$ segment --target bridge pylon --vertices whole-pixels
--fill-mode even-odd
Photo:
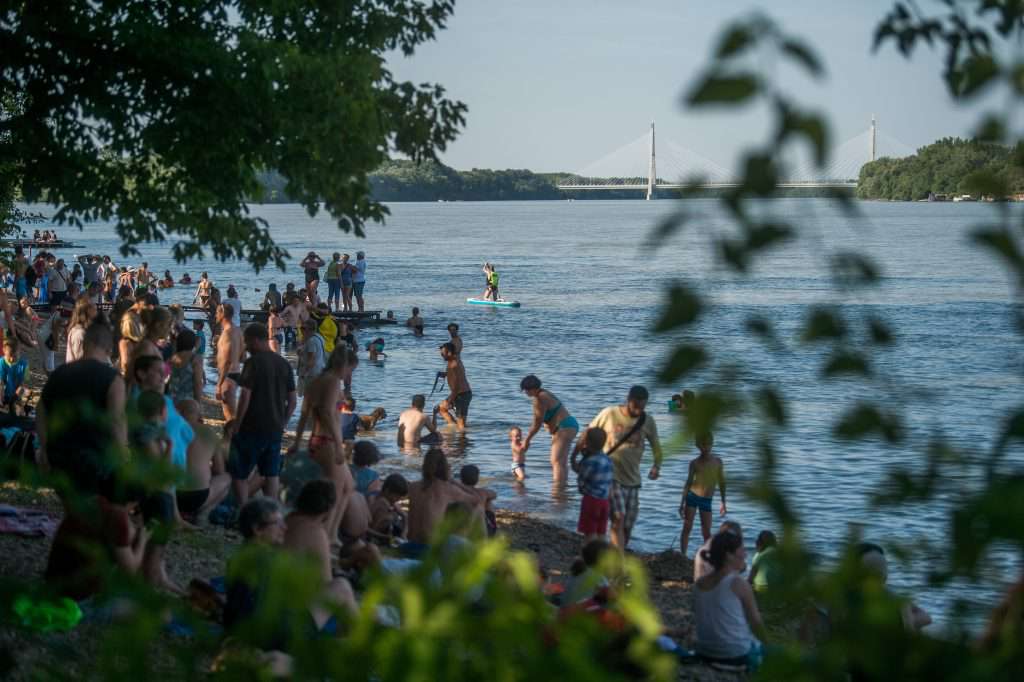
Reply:
[[[646,193],[646,200],[650,200],[653,198],[657,182],[656,175],[655,150],[655,122],[652,120],[650,128],[650,153],[648,179]]]

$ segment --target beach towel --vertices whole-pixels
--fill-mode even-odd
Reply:
[[[5,505],[0,505],[0,534],[9,534],[24,537],[53,537],[59,521],[44,511],[26,509]]]

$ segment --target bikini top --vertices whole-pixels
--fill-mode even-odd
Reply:
[[[547,422],[551,421],[557,414],[562,407],[562,403],[559,401],[554,407],[548,410],[544,413],[542,421]]]

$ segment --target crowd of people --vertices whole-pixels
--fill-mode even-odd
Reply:
[[[83,256],[69,273],[63,260],[42,252],[43,279],[19,250],[10,287],[0,291],[1,324],[7,329],[0,364],[0,392],[9,410],[24,409],[26,363],[18,348],[42,342],[54,357],[47,361],[49,376],[36,407],[40,465],[66,478],[60,493],[67,506],[47,565],[47,577],[74,599],[86,598],[101,588],[95,555],[82,550],[84,541],[101,545],[106,559],[167,591],[185,593],[166,571],[164,549],[171,534],[204,522],[229,499],[233,500],[234,520],[246,541],[274,550],[314,556],[322,567],[324,603],[354,610],[359,596],[334,570],[343,560],[382,562],[376,547],[398,548],[404,561],[420,561],[443,527],[449,530],[442,542],[461,544],[495,532],[494,491],[479,485],[480,470],[468,464],[454,477],[440,442],[438,417],[459,430],[468,428],[472,391],[463,362],[464,344],[457,323],[448,325],[449,340],[439,347],[447,393],[428,415],[425,395],[416,394],[398,419],[397,446],[418,452],[425,445],[419,481],[409,481],[401,473],[378,474],[378,447],[357,435],[381,417],[358,415],[352,380],[361,360],[353,328],[330,313],[363,307],[366,261],[361,251],[353,265],[345,254],[334,254],[329,265],[311,251],[302,262],[305,288],[271,286],[262,301],[267,321],[241,325],[241,302],[233,285],[223,297],[204,271],[194,298],[209,314],[188,322],[180,305],[161,306],[157,293],[161,281],[144,262],[137,268],[116,267],[108,257]],[[584,426],[538,376],[528,374],[519,384],[534,409],[531,424],[510,430],[511,472],[519,483],[527,478],[527,453],[543,427],[550,433],[550,462],[554,483],[564,486],[574,471],[581,500],[577,528],[583,540],[583,567],[577,573],[595,578],[597,556],[610,547],[626,551],[639,515],[643,457],[648,443],[654,459],[645,477],[659,479],[663,455],[656,422],[647,412],[650,396],[645,386],[632,386],[622,403],[605,407]],[[721,516],[727,513],[725,467],[709,432],[695,438],[699,455],[690,461],[679,510],[683,526],[679,545],[685,558],[695,519],[699,517],[703,544],[693,558],[697,652],[710,660],[755,662],[765,636],[756,597],[780,582],[774,533],[762,531],[747,579],[739,579],[747,567],[740,526],[730,520],[712,535],[712,501],[718,491]],[[319,474],[291,497],[291,513],[280,508],[285,428],[298,409],[298,425],[288,453],[307,451]],[[228,623],[244,619],[260,602],[259,581],[250,575],[228,585]],[[202,406],[207,397],[204,363],[208,345],[214,349],[215,383],[211,392],[225,423],[221,433],[205,423]],[[310,613],[319,630],[331,630],[330,607]],[[905,615],[909,627],[923,627],[928,615],[916,607]],[[599,579],[592,590],[574,580],[580,602],[608,585]],[[673,411],[684,412],[695,396],[687,391],[669,404]],[[415,308],[406,326],[416,335],[423,335],[424,322]],[[327,266],[328,299],[317,297],[321,268]],[[383,338],[367,345],[368,360],[383,355]],[[48,301],[49,311],[38,317],[33,302]],[[295,349],[296,367],[281,354],[286,347]],[[864,553],[876,565],[879,551]],[[12,289],[19,301],[7,305]]]

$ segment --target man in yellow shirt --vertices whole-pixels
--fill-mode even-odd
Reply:
[[[654,464],[647,475],[650,480],[655,480],[659,477],[662,453],[655,420],[644,412],[650,394],[645,387],[637,385],[630,388],[625,404],[606,407],[590,422],[589,427],[600,427],[607,433],[606,452],[613,462],[614,480],[610,496],[612,521],[611,536],[612,543],[623,551],[627,546],[638,515],[639,493],[642,482],[640,467],[646,440],[650,442],[654,459]],[[586,432],[585,428],[579,435],[574,451],[579,451],[585,440]]]

